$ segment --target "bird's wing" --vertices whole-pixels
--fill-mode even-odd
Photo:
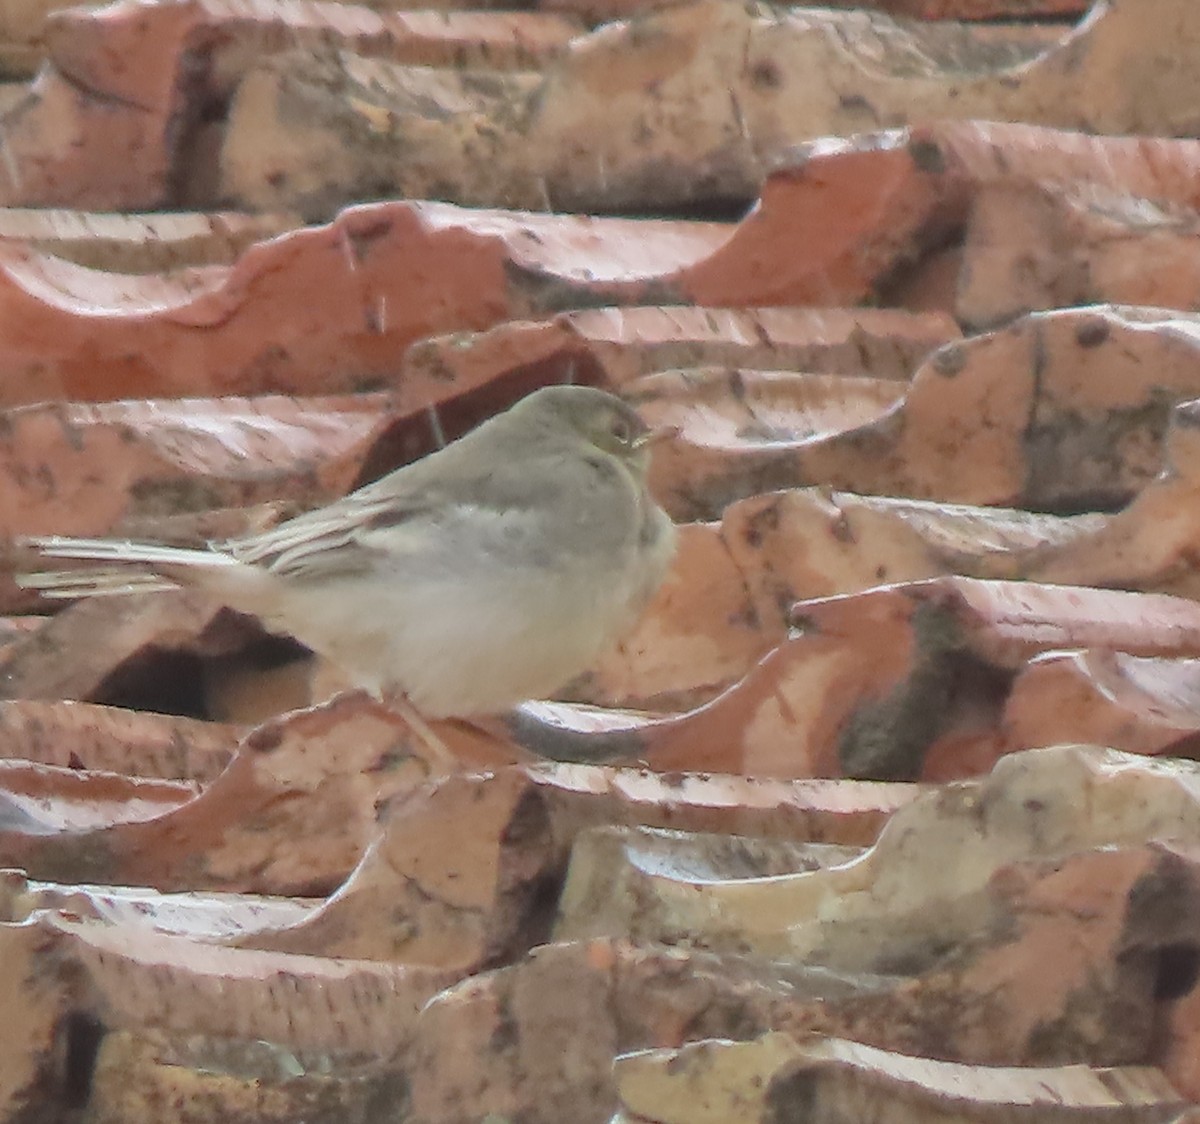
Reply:
[[[516,524],[529,521],[523,517],[556,501],[563,491],[562,473],[537,471],[534,460],[516,450],[500,448],[482,464],[474,457],[455,456],[463,441],[421,461],[401,469],[325,507],[300,516],[264,533],[220,544],[220,548],[242,562],[260,566],[280,576],[302,579],[369,572],[385,556],[433,554],[442,549],[440,535],[470,512],[477,513],[467,521],[476,525],[490,521],[479,513],[506,513]]]
[[[364,532],[375,526],[408,522],[428,517],[437,506],[435,497],[411,497],[361,489],[339,501],[288,521],[264,533],[221,544],[221,548],[239,561],[258,566],[284,577],[307,578],[364,572],[379,560],[379,547],[363,542]]]

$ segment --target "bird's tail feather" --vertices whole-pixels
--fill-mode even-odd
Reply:
[[[182,566],[213,568],[239,565],[232,557],[214,550],[192,549],[110,539],[92,539],[49,536],[21,538],[17,544],[38,550],[44,557],[119,563],[139,563],[147,565]]]
[[[42,597],[50,599],[72,599],[88,597],[111,596],[143,592],[161,591],[180,588],[178,583],[151,573],[141,573],[124,569],[98,569],[86,571],[52,571],[17,574],[15,580],[18,587],[37,591]]]
[[[88,561],[108,564],[89,569],[19,573],[14,576],[20,588],[38,590],[43,597],[60,599],[116,595],[174,589],[185,583],[188,572],[199,574],[240,565],[231,557],[213,550],[199,550],[115,540],[54,537],[23,538],[17,545],[38,550],[46,558]]]

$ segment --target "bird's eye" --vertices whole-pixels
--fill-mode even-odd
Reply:
[[[630,420],[622,416],[618,416],[613,419],[610,429],[611,436],[618,444],[625,445],[630,444],[633,439],[633,429]]]

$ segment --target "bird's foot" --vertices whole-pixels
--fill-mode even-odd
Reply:
[[[460,761],[419,712],[405,694],[398,692],[386,692],[378,694],[367,691],[368,695],[377,703],[384,714],[394,721],[398,718],[409,731],[415,735],[429,752],[430,764],[436,765],[449,772],[456,771],[460,766]]]

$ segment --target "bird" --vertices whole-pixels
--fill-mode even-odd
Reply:
[[[334,501],[262,532],[193,549],[120,540],[43,536],[22,540],[47,558],[89,561],[103,568],[17,574],[17,584],[53,598],[74,598],[188,587],[202,589],[222,604],[259,618],[269,631],[289,634],[339,667],[353,685],[419,719],[475,718],[501,714],[528,700],[550,696],[588,667],[635,622],[665,578],[675,550],[675,524],[649,493],[647,478],[652,444],[676,431],[650,428],[627,402],[605,390],[581,385],[552,385],[536,390],[448,445]]]

